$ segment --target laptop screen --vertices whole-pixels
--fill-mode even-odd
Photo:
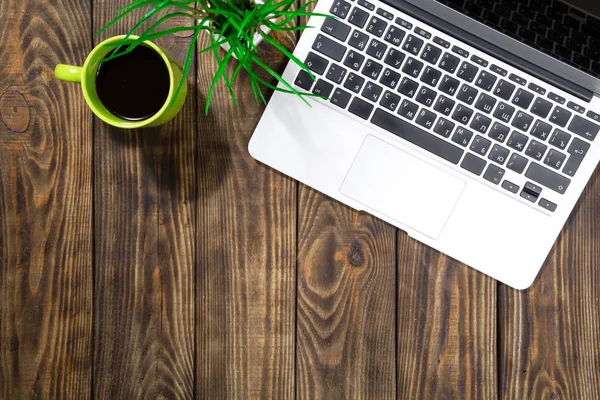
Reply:
[[[434,0],[494,29],[597,78],[600,78],[600,0]]]

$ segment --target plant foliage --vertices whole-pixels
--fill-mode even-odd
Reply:
[[[259,28],[265,26],[273,31],[297,31],[307,29],[307,25],[293,26],[299,17],[309,17],[315,15],[326,17],[331,16],[307,11],[314,1],[310,1],[293,10],[296,0],[267,0],[263,3],[255,4],[253,0],[201,0],[197,1],[153,0],[134,0],[129,4],[117,9],[117,16],[97,33],[100,34],[130,14],[141,9],[148,11],[136,22],[124,39],[108,59],[114,58],[129,52],[144,41],[150,41],[169,34],[185,31],[192,31],[192,37],[183,67],[183,73],[186,77],[193,61],[199,34],[208,34],[211,43],[198,52],[212,52],[217,62],[218,66],[206,96],[206,113],[208,111],[215,88],[219,81],[223,80],[236,106],[237,101],[233,88],[233,84],[242,71],[247,71],[252,92],[256,101],[266,102],[261,87],[298,95],[306,102],[305,96],[313,95],[298,91],[279,74],[259,58],[253,39],[255,34],[261,35],[265,41],[274,47],[304,70],[314,79],[312,72],[286,48]],[[176,17],[189,18],[194,23],[162,29],[162,25],[169,20]],[[283,85],[279,87],[261,77],[260,70],[264,70]],[[226,68],[234,56],[239,61],[235,67]],[[229,50],[223,53],[219,48],[224,43],[229,44]],[[184,79],[177,89],[177,94],[186,80]],[[132,34],[140,37],[131,41]]]

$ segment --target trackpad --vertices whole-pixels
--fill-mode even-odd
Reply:
[[[438,238],[465,186],[464,181],[381,140],[369,135],[365,140],[340,189],[341,193],[386,216],[425,235],[434,239]]]

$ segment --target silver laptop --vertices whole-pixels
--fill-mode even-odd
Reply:
[[[248,146],[254,158],[356,209],[366,211],[400,228],[412,237],[512,287],[523,290],[531,285],[600,159],[600,32],[600,3],[596,0],[385,0],[320,0],[315,11],[334,14],[336,19],[312,17],[294,52],[311,69],[312,75],[290,62],[283,76],[299,90],[321,95],[328,99],[309,98],[310,107],[295,96],[275,92]]]

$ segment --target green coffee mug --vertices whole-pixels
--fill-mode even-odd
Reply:
[[[182,74],[182,69],[167,53],[152,42],[146,41],[142,43],[155,50],[163,59],[168,68],[170,79],[170,87],[168,97],[162,108],[154,115],[144,120],[136,121],[129,121],[116,116],[106,109],[99,99],[96,90],[95,81],[98,67],[107,54],[120,44],[125,36],[117,36],[106,40],[97,45],[88,56],[82,67],[60,64],[55,67],[55,78],[65,81],[81,83],[84,96],[87,103],[94,113],[105,122],[118,128],[132,129],[157,126],[165,123],[172,119],[181,110],[187,95],[187,87],[185,83],[174,100],[175,93],[182,79],[186,79]],[[131,41],[137,40],[137,36],[130,36]]]

